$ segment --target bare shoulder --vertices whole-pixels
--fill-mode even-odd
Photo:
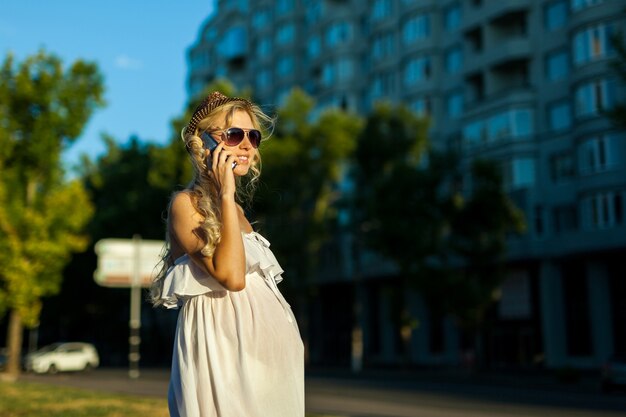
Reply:
[[[192,214],[197,213],[191,194],[187,191],[181,191],[176,193],[172,196],[172,200],[170,206],[170,215],[183,214]]]
[[[176,242],[179,251],[192,254],[201,250],[205,243],[200,237],[202,234],[200,230],[203,217],[196,209],[194,204],[193,197],[189,192],[182,191],[175,194],[172,198],[169,213],[169,229],[173,242]]]

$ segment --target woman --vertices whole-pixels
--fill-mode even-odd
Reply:
[[[153,303],[170,308],[181,307],[177,323],[168,400],[171,416],[202,417],[289,417],[304,416],[304,391],[303,346],[293,313],[277,287],[283,271],[270,250],[268,241],[254,231],[237,201],[258,179],[259,174],[261,131],[267,130],[272,120],[250,101],[213,92],[197,107],[182,134],[194,168],[194,177],[187,189],[174,194],[170,204],[167,225],[168,250],[164,270],[155,281],[152,289]],[[247,187],[241,186],[243,177],[248,178]]]

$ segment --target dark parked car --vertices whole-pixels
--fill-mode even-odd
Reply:
[[[602,390],[605,392],[609,392],[618,389],[626,390],[626,355],[615,355],[608,359],[604,366],[602,373]]]

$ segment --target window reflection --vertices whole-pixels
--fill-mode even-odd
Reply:
[[[469,147],[506,140],[513,140],[528,137],[534,133],[533,111],[529,109],[511,109],[493,115],[484,119],[475,120],[467,124],[463,130],[463,141],[465,145]]]
[[[615,104],[615,83],[613,80],[601,79],[596,79],[580,85],[575,91],[576,116],[581,117],[597,115],[604,110],[610,109]]]
[[[566,0],[558,0],[550,3],[546,5],[544,10],[545,18],[545,26],[547,30],[553,31],[562,27],[564,27],[567,21],[568,13]]]
[[[598,59],[612,55],[614,52],[611,42],[611,38],[613,34],[613,26],[602,23],[584,29],[574,34],[573,43],[574,64],[579,65]]]
[[[409,44],[417,41],[427,39],[430,35],[430,20],[428,14],[419,14],[413,16],[406,21],[403,26],[403,30],[402,34],[404,43]]]

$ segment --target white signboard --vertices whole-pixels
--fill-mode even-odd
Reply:
[[[97,284],[108,287],[131,287],[135,276],[137,275],[140,287],[149,287],[154,277],[159,271],[161,267],[161,254],[164,248],[164,242],[155,240],[127,239],[102,239],[95,244],[95,251],[98,257],[97,269],[94,273],[94,278]]]

